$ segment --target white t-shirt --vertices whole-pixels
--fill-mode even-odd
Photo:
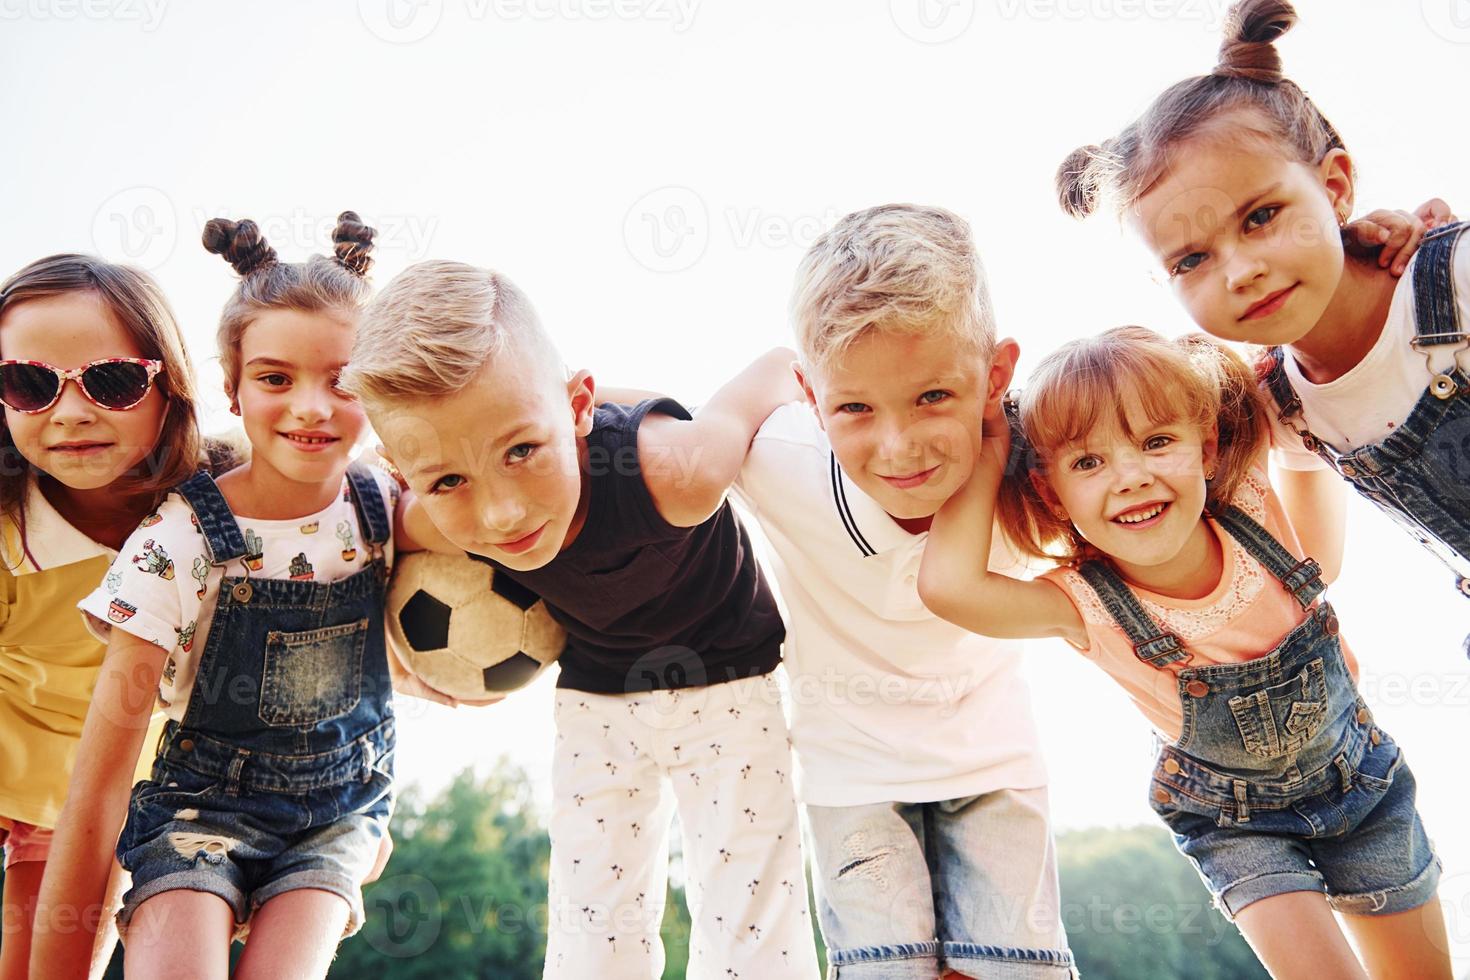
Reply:
[[[252,577],[334,582],[349,577],[371,562],[371,549],[365,543],[345,476],[342,492],[320,513],[288,520],[237,519],[253,554],[217,567],[209,563],[204,538],[186,501],[172,492],[126,541],[102,584],[77,605],[88,615],[88,624],[104,643],[113,625],[170,652],[158,687],[160,704],[167,716],[176,722],[183,719],[208,635],[221,581],[225,575]],[[385,473],[372,470],[391,516],[399,488]],[[393,556],[391,532],[384,554],[390,564]]]
[[[758,521],[774,551],[772,564],[787,615],[784,655],[789,681],[798,793],[803,802],[823,806],[853,806],[884,802],[935,802],[1010,788],[1037,788],[1046,782],[1027,686],[1021,672],[1022,644],[977,636],[930,613],[917,595],[917,578],[927,534],[910,535],[842,473],[813,412],[803,403],[792,403],[775,411],[757,434],[735,489],[737,498]]]
[[[1288,350],[1284,359],[1285,372],[1302,405],[1302,415],[1291,422],[1299,429],[1303,421],[1312,434],[1344,452],[1383,440],[1402,424],[1425,392],[1434,374],[1450,370],[1457,361],[1462,370],[1470,370],[1470,351],[1456,343],[1427,349],[1429,361],[1409,344],[1415,333],[1413,277],[1417,255],[1396,286],[1385,325],[1378,339],[1363,359],[1342,377],[1321,385],[1307,381]],[[1284,430],[1273,411],[1273,461],[1285,469],[1306,470],[1325,468],[1326,463],[1305,447],[1295,431]],[[1460,329],[1470,330],[1470,248],[1462,240],[1453,252],[1453,274]]]

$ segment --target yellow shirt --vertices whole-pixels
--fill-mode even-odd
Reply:
[[[115,553],[68,524],[32,482],[25,507],[25,548],[17,521],[0,517],[0,695],[0,820],[20,821],[48,828],[54,828],[66,794],[84,720],[106,647],[90,634],[76,605],[104,578]],[[134,779],[147,777],[165,718],[158,712],[151,721]]]

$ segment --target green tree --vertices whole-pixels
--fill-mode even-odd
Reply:
[[[1092,829],[1069,832],[1057,838],[1064,924],[1081,974],[1089,980],[1245,980],[1268,977],[1239,932],[1212,907],[1211,898],[1190,862],[1175,850],[1167,832],[1161,828],[1144,826],[1121,829]]]

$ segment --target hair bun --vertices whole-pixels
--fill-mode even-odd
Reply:
[[[1103,147],[1095,144],[1080,147],[1069,154],[1056,170],[1055,183],[1058,201],[1063,211],[1073,217],[1079,219],[1089,217],[1097,207],[1099,192],[1098,179],[1093,165],[1094,161],[1107,153]]]
[[[340,264],[359,277],[365,277],[374,262],[370,253],[373,247],[373,240],[377,233],[375,229],[364,224],[356,212],[348,210],[339,214],[333,234],[334,257]]]
[[[256,223],[247,219],[237,223],[227,219],[217,218],[206,222],[202,236],[203,245],[209,253],[222,255],[242,278],[277,261],[277,254],[261,235]]]
[[[1297,14],[1288,0],[1238,0],[1227,12],[1218,62],[1212,73],[1219,76],[1243,78],[1271,85],[1283,80],[1282,63],[1273,43],[1297,23]]]

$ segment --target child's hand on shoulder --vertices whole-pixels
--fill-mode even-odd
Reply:
[[[1372,256],[1376,250],[1378,267],[1388,269],[1395,278],[1402,275],[1426,232],[1457,220],[1446,202],[1437,197],[1422,204],[1411,213],[1399,210],[1378,209],[1344,227],[1349,254]]]

